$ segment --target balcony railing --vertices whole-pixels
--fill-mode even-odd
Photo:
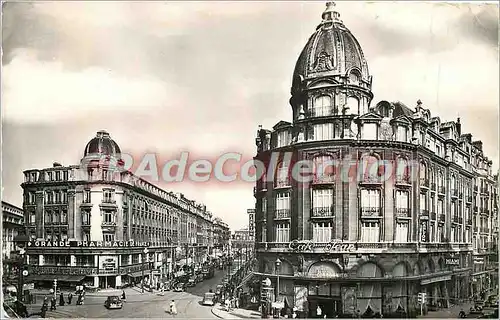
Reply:
[[[312,217],[317,218],[327,217],[331,217],[334,215],[331,207],[316,207],[312,208]]]
[[[331,174],[323,174],[321,175],[315,175],[314,174],[312,183],[315,184],[330,183],[334,183],[335,181],[335,175]]]
[[[441,194],[445,194],[445,187],[443,186],[439,186],[438,188],[438,192]]]
[[[376,175],[365,174],[362,178],[361,184],[381,184],[382,181],[380,176]]]
[[[420,216],[427,217],[429,216],[429,210],[425,209],[421,209],[423,210],[420,210]]]
[[[439,214],[439,221],[441,222],[445,222],[445,214]]]
[[[286,178],[277,178],[274,185],[278,188],[286,187],[290,187],[291,185],[290,180],[287,176]]]
[[[410,216],[410,212],[409,208],[396,208],[396,217],[400,217],[409,218]]]
[[[362,207],[361,209],[361,213],[362,217],[380,216],[380,208],[376,207]]]
[[[411,183],[410,176],[406,175],[402,176],[396,176],[396,185],[411,185]]]
[[[425,187],[428,188],[429,186],[429,180],[426,178],[420,178],[420,185],[421,187]]]
[[[451,192],[451,196],[453,197],[457,197],[458,195],[458,190],[454,189],[452,189]]]
[[[274,213],[274,219],[289,219],[291,216],[291,210],[289,209],[276,209]]]
[[[101,225],[104,226],[116,226],[116,222],[114,221],[103,221]]]

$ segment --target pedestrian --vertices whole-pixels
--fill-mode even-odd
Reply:
[[[459,318],[466,318],[467,317],[466,314],[463,309],[462,309],[459,314]]]
[[[170,314],[175,315],[173,316],[177,315],[177,310],[176,305],[174,300],[172,300],[169,307]]]
[[[57,298],[53,297],[51,299],[51,305],[50,310],[52,311],[56,310],[56,299]]]
[[[122,288],[122,301],[126,302],[126,294],[124,290]]]
[[[63,293],[62,292],[60,293],[59,304],[60,306],[64,306],[65,305],[65,301]]]
[[[41,313],[40,313],[42,318],[45,318],[47,310],[48,310],[48,304],[46,300],[47,299],[45,299],[42,305],[41,309]]]
[[[72,293],[70,292],[68,295],[68,305],[72,305],[71,304],[73,297]]]

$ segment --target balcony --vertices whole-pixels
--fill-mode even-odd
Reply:
[[[315,218],[327,218],[335,216],[331,207],[315,207],[313,208],[312,209],[312,217]]]
[[[362,182],[361,180],[360,184],[365,185],[372,185],[381,184],[382,182],[381,177],[377,175],[374,175],[366,174],[362,177]]]
[[[314,174],[312,183],[315,184],[330,184],[335,182],[335,177],[332,173],[332,175],[327,174],[323,174],[321,175],[315,175]]]
[[[435,212],[431,212],[430,215],[431,220],[434,220],[435,222],[437,215]]]
[[[287,188],[291,186],[290,180],[287,176],[286,178],[280,178],[276,179],[274,186],[276,188]]]
[[[451,196],[454,197],[458,197],[458,190],[454,189],[452,189],[451,192]]]
[[[274,219],[277,220],[286,219],[290,219],[291,217],[291,210],[289,209],[278,209],[274,211]]]
[[[399,218],[409,218],[411,217],[409,208],[397,208],[395,209],[396,217]]]
[[[445,187],[443,186],[439,186],[438,189],[438,193],[443,194],[444,196],[445,192]]]
[[[426,178],[420,178],[420,185],[421,187],[428,188],[429,186],[429,180]]]
[[[411,186],[411,183],[410,176],[406,175],[404,176],[396,176],[396,179],[395,184],[399,186]]]
[[[428,218],[429,216],[429,210],[425,209],[421,210],[420,211],[420,217],[424,217]]]
[[[439,221],[444,223],[445,221],[445,214],[439,214]]]
[[[361,210],[361,216],[364,217],[380,217],[380,208],[376,207],[362,207]]]
[[[114,221],[103,221],[101,224],[101,226],[106,227],[114,227],[116,226],[116,222]]]

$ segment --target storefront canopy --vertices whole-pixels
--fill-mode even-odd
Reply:
[[[78,275],[32,275],[25,278],[26,283],[27,282],[40,281],[52,281],[56,279],[60,282],[78,282],[82,281],[85,277],[86,276]]]

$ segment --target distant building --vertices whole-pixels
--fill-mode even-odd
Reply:
[[[24,215],[22,209],[6,202],[2,201],[2,214],[3,218],[2,225],[2,252],[3,272],[2,276],[10,276],[12,273],[12,264],[16,262],[11,260],[12,252],[16,250],[16,246],[13,240],[18,235],[19,231],[23,229],[24,221]]]
[[[248,209],[247,211],[249,222],[248,226],[249,234],[249,235],[253,241],[255,238],[255,209]]]
[[[252,249],[254,245],[254,240],[252,231],[247,227],[242,229],[234,231],[234,232],[231,238],[232,247],[233,251],[235,250],[248,249]]]
[[[215,255],[221,255],[229,250],[231,233],[229,227],[227,223],[223,222],[221,218],[215,217],[213,220],[213,246]]]
[[[26,233],[32,241],[27,246],[28,263],[31,267],[30,277],[36,282],[51,282],[55,279],[66,284],[84,283],[90,286],[103,288],[120,287],[127,283],[140,281],[144,272],[151,285],[183,266],[176,263],[187,264],[201,262],[210,253],[213,242],[213,215],[205,206],[178,194],[163,190],[128,171],[120,170],[121,152],[117,143],[104,131],[100,131],[86,145],[80,164],[67,166],[56,163],[51,168],[24,170],[24,204]]]

